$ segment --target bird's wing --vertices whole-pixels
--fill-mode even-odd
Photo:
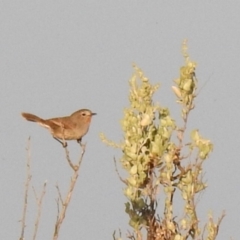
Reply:
[[[60,128],[58,127],[65,129],[72,129],[74,128],[76,124],[73,123],[69,121],[66,122],[64,118],[60,119],[62,118],[58,119],[60,118],[54,118],[56,119],[51,119],[52,124],[56,125],[51,127],[55,128],[53,127]]]

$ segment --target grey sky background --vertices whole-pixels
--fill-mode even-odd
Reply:
[[[240,47],[240,1],[93,1],[50,1],[16,1],[0,1],[0,110],[0,143],[1,147],[0,190],[1,194],[0,201],[0,239],[18,239],[20,235],[20,225],[18,221],[22,215],[27,139],[31,135],[32,182],[39,194],[44,180],[48,181],[39,232],[38,239],[52,239],[57,211],[55,200],[57,196],[55,185],[57,181],[64,195],[72,173],[66,161],[63,148],[53,140],[47,131],[35,124],[24,121],[19,114],[23,111],[30,112],[45,118],[64,116],[82,108],[88,108],[99,114],[93,120],[89,133],[83,140],[88,143],[76,188],[60,233],[60,240],[95,239],[112,239],[113,231],[121,228],[123,233],[130,229],[124,207],[125,198],[122,193],[123,186],[114,172],[113,156],[120,158],[122,152],[105,146],[99,139],[99,133],[104,132],[108,138],[119,142],[122,137],[121,128],[119,122],[123,115],[122,111],[128,104],[128,81],[132,73],[132,62],[136,63],[153,83],[161,82],[161,87],[155,96],[155,100],[169,107],[173,116],[180,120],[180,113],[171,89],[174,79],[178,77],[180,67],[184,62],[181,53],[181,46],[183,39],[188,38],[190,58],[198,63],[197,72],[200,87],[204,85],[197,100],[196,108],[190,117],[189,128],[198,128],[203,136],[213,140],[215,150],[205,164],[205,178],[209,186],[201,196],[198,206],[202,224],[207,220],[208,210],[212,210],[216,219],[224,209],[227,214],[222,223],[218,239],[237,239],[240,234],[240,201],[239,186],[240,182],[239,137],[239,95],[240,83],[239,79]],[[36,209],[35,198],[30,190],[26,239],[31,239]],[[76,142],[70,142],[69,149],[73,161],[78,159],[80,150]],[[176,214],[180,213],[178,208]]]

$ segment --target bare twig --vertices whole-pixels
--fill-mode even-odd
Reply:
[[[26,214],[28,202],[28,197],[29,185],[32,177],[31,174],[31,167],[30,162],[31,164],[30,146],[30,136],[28,139],[27,149],[26,147],[27,152],[27,156],[26,171],[25,191],[24,198],[24,203],[23,210],[22,219],[20,220],[22,224],[21,231],[21,233],[20,240],[24,240],[24,231],[26,226],[25,221],[26,223]]]
[[[33,189],[34,193],[38,208],[37,215],[35,223],[33,238],[33,240],[37,239],[36,238],[37,233],[39,225],[40,217],[41,217],[42,205],[42,201],[44,196],[46,192],[46,187],[47,183],[46,181],[43,185],[43,188],[41,193],[40,198],[38,198],[35,190],[33,186]]]
[[[116,231],[113,232],[113,240],[116,240],[121,239],[121,234],[122,236],[121,231],[119,228],[119,237],[116,237]]]
[[[218,218],[217,227],[216,232],[216,236],[217,236],[219,229],[219,227],[223,219],[226,215],[225,211],[223,211],[221,217]]]
[[[195,95],[198,96],[199,96],[204,87],[212,80],[211,77],[212,77],[214,73],[212,72],[208,78],[200,88],[197,94]]]
[[[123,183],[127,185],[127,181],[123,179],[120,175],[118,170],[116,160],[114,156],[114,162],[115,170],[119,178]]]
[[[56,188],[58,192],[59,198],[58,198],[61,202],[62,206],[63,204],[63,199],[59,188],[58,184],[56,184]]]
[[[72,163],[70,159],[69,152],[67,148],[68,147],[63,148],[65,149],[66,157],[67,160],[71,168],[75,171],[78,170],[76,168],[77,166]]]
[[[57,207],[57,219],[56,222],[58,220],[60,212],[60,209],[59,198],[56,199]]]
[[[85,150],[86,146],[86,142],[84,145],[81,141],[79,143],[81,147],[82,151],[82,152],[79,159],[78,163],[78,167],[80,167],[81,163],[82,163],[83,157]]]
[[[73,170],[74,171],[71,180],[68,192],[64,201],[62,199],[62,205],[55,225],[55,229],[54,233],[53,240],[57,240],[58,239],[59,231],[64,219],[65,219],[65,216],[67,208],[68,207],[71,200],[72,195],[77,179],[79,175],[79,170],[85,151],[85,145],[81,145],[82,150],[78,164],[74,165],[71,161],[69,156],[69,152],[67,149],[67,147],[65,148],[66,156],[68,162],[70,166]],[[59,196],[61,196],[61,195],[59,190]],[[61,198],[63,197],[59,197]]]
[[[132,240],[136,240],[135,236],[134,235],[134,234],[129,231],[128,232],[126,236],[127,238]]]

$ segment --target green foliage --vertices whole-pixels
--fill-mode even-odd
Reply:
[[[123,143],[119,145],[107,140],[104,135],[101,135],[102,140],[111,146],[117,147],[121,148],[123,154],[120,161],[128,176],[122,181],[126,184],[124,193],[128,200],[125,204],[125,210],[130,219],[129,224],[134,229],[134,233],[128,237],[131,239],[143,239],[142,229],[147,230],[147,240],[154,240],[169,239],[173,240],[196,239],[202,234],[202,240],[205,236],[199,225],[199,220],[197,214],[195,201],[197,194],[205,189],[206,185],[202,180],[202,165],[205,160],[213,149],[213,145],[209,140],[202,138],[197,130],[192,130],[190,138],[190,143],[185,143],[184,138],[189,113],[194,109],[194,100],[196,96],[197,86],[197,80],[195,74],[196,63],[190,61],[187,51],[186,42],[183,43],[183,55],[185,59],[185,65],[180,68],[180,77],[174,81],[176,85],[171,88],[174,92],[181,107],[182,124],[178,125],[171,117],[169,109],[161,106],[153,102],[153,95],[158,89],[160,85],[152,85],[141,69],[134,65],[134,72],[129,81],[130,88],[130,92],[129,96],[130,106],[125,109],[123,118],[121,122],[124,136]],[[184,203],[183,210],[183,217],[176,220],[173,214],[173,203],[175,195],[175,190],[180,192]],[[209,233],[205,239],[212,240],[216,239],[217,231],[220,221],[216,224],[211,220],[206,226]],[[159,196],[164,203],[164,209],[159,212],[157,200]]]

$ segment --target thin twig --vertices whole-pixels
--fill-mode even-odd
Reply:
[[[60,189],[57,183],[56,186],[55,186],[58,192],[59,198],[58,198],[61,202],[62,206],[63,204],[63,199],[61,194]]]
[[[29,185],[32,177],[31,174],[31,167],[30,163],[31,163],[30,144],[30,136],[28,139],[27,149],[26,147],[27,153],[26,172],[25,190],[24,197],[24,203],[23,210],[22,219],[20,220],[22,224],[21,231],[21,233],[20,240],[24,240],[24,231],[26,226],[25,221],[26,223],[26,216],[28,201],[28,197]]]
[[[33,185],[32,188],[36,201],[38,201],[38,199],[36,191]]]
[[[63,148],[65,149],[66,157],[67,160],[71,168],[75,171],[77,170],[75,165],[71,162],[68,149],[67,147]]]
[[[218,220],[217,225],[216,237],[217,236],[219,229],[219,227],[223,219],[226,215],[225,211],[223,211],[221,216]]]
[[[78,177],[79,175],[79,171],[80,165],[82,161],[85,151],[85,144],[84,147],[82,145],[82,151],[78,164],[74,166],[71,161],[69,155],[67,148],[65,148],[66,156],[68,162],[70,166],[73,170],[74,171],[71,180],[68,192],[67,193],[66,197],[62,204],[60,212],[55,225],[55,229],[54,233],[53,240],[57,240],[58,238],[59,233],[61,225],[62,225],[63,221],[65,218],[67,207],[68,207],[71,200],[73,191]]]
[[[196,92],[196,96],[199,96],[201,91],[202,91],[205,86],[211,81],[211,77],[213,76],[213,72],[212,72],[209,77],[200,88],[198,92],[197,94]]]
[[[43,185],[43,188],[41,193],[40,198],[38,198],[35,190],[33,186],[33,189],[35,196],[38,208],[37,215],[35,223],[33,238],[33,240],[37,239],[36,238],[37,233],[39,225],[40,217],[41,217],[42,205],[42,201],[46,192],[46,187],[47,183],[46,181]]]
[[[123,239],[120,237],[122,236],[121,229],[119,229],[119,237],[116,237],[116,229],[113,233],[113,240]]]
[[[116,160],[114,156],[114,162],[115,170],[119,178],[123,183],[127,185],[127,181],[123,179],[120,175],[118,170]]]
[[[79,159],[78,163],[78,167],[80,167],[81,164],[83,159],[83,155],[85,151],[86,146],[86,142],[84,145],[80,140],[79,144],[81,148],[82,152]]]
[[[57,218],[56,222],[57,221],[59,217],[60,209],[59,198],[56,199],[57,207],[57,217],[56,220]]]

